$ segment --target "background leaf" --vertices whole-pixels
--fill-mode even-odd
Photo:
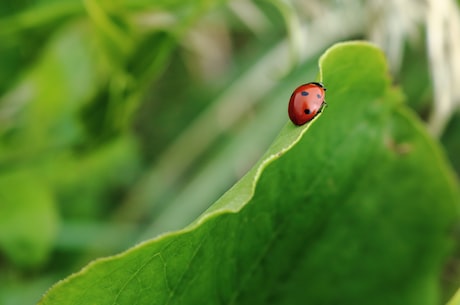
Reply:
[[[0,225],[0,247],[7,256],[18,265],[29,268],[42,264],[47,258],[52,249],[57,234],[58,222],[58,217],[55,207],[55,201],[49,187],[39,176],[32,172],[25,170],[20,171],[13,171],[0,176]]]
[[[328,108],[311,123],[299,128],[288,122],[269,150],[254,168],[195,222],[183,230],[167,234],[141,244],[119,255],[95,261],[79,272],[59,283],[49,291],[39,304],[72,304],[76,303],[119,304],[193,304],[203,302],[210,304],[293,304],[298,303],[321,304],[439,304],[441,295],[440,281],[442,272],[453,245],[452,228],[458,223],[459,189],[441,151],[429,137],[415,117],[401,102],[401,94],[391,86],[383,54],[374,46],[360,42],[337,44],[328,50],[320,61],[320,75],[327,88]]]

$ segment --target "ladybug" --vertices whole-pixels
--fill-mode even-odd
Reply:
[[[310,83],[304,84],[296,88],[292,94],[290,98],[288,109],[289,117],[294,124],[299,126],[304,124],[310,121],[317,115],[322,111],[323,107],[327,105],[325,101],[325,93],[326,89],[321,82],[311,82]]]

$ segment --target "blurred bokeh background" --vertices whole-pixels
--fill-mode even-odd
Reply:
[[[34,304],[51,284],[77,270],[96,257],[113,254],[144,240],[186,225],[213,203],[255,163],[287,120],[287,103],[292,90],[300,84],[315,80],[317,73],[317,61],[322,52],[335,42],[356,39],[372,40],[386,52],[395,85],[401,86],[406,95],[406,102],[423,120],[431,134],[441,142],[458,175],[460,167],[460,15],[457,0],[337,0],[197,1],[147,0],[18,0],[0,2],[0,304]]]

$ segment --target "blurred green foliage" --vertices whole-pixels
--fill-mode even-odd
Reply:
[[[317,57],[334,40],[366,37],[365,33],[347,32],[328,38],[312,30],[311,35],[321,36],[320,43],[308,44],[306,55],[295,61],[279,50],[286,46],[287,22],[301,19],[308,23],[313,18],[276,2],[252,2],[240,9],[219,0],[180,1],[174,0],[134,1],[84,0],[5,1],[0,7],[0,304],[33,304],[51,284],[75,271],[97,256],[112,254],[165,231],[180,228],[192,221],[248,170],[263,153],[286,120],[286,103],[293,87],[315,78]],[[430,88],[427,65],[417,64],[426,60],[423,42],[407,47],[401,72],[395,79],[407,93],[407,102],[424,118],[430,106]],[[459,171],[460,157],[457,115],[449,126],[442,140],[448,155]],[[249,19],[244,17],[244,10],[253,13]]]

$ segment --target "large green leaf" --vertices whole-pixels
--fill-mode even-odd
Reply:
[[[460,288],[459,291],[458,289],[452,298],[447,304],[448,305],[459,305],[460,303]]]
[[[440,299],[440,276],[453,242],[449,232],[458,219],[459,189],[438,146],[428,137],[423,127],[401,102],[401,95],[391,87],[384,56],[376,47],[360,41],[335,45],[325,53],[320,62],[320,76],[327,88],[328,108],[311,123],[299,128],[288,122],[269,150],[254,168],[193,224],[180,231],[169,233],[141,244],[119,255],[95,261],[79,272],[56,284],[38,304],[295,304],[438,304]]]

